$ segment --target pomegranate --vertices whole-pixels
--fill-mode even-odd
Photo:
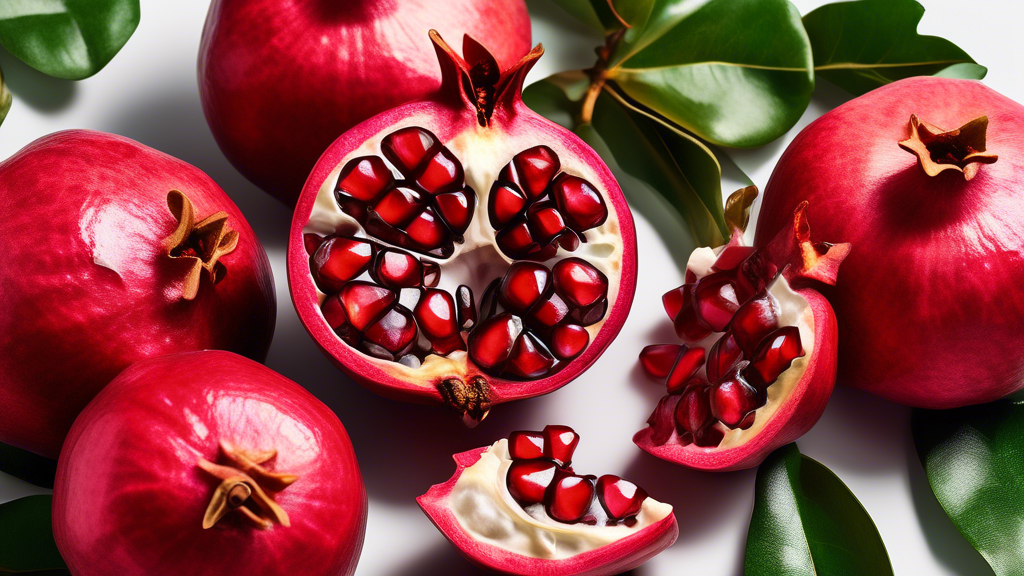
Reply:
[[[53,524],[56,543],[71,572],[77,576],[118,574],[132,576],[253,574],[347,575],[354,573],[362,546],[367,513],[366,495],[350,439],[333,412],[300,386],[254,361],[223,351],[202,351],[143,360],[126,369],[90,403],[75,422],[60,455],[53,501]]]
[[[615,475],[592,476],[575,473],[570,460],[580,437],[568,426],[547,426],[542,432],[518,431],[492,445],[455,455],[457,473],[445,483],[436,485],[416,500],[433,523],[472,563],[506,574],[528,575],[545,574],[601,576],[630,571],[673,544],[679,533],[672,506],[653,500],[642,488]]]
[[[842,282],[825,293],[838,315],[842,347],[839,360],[841,382],[897,402],[923,408],[944,409],[992,401],[1024,387],[1024,360],[1018,352],[1024,344],[1024,297],[1016,297],[1024,280],[1024,139],[1024,107],[975,81],[917,77],[895,82],[849,102],[824,115],[799,134],[781,158],[770,179],[759,216],[755,246],[769,241],[763,232],[778,224],[800,202],[809,200],[816,225],[827,237],[850,241],[856,247],[843,266]]]
[[[685,284],[663,295],[664,306],[683,344],[648,345],[640,354],[640,364],[651,377],[666,385],[667,391],[648,421],[649,426],[636,434],[633,440],[641,448],[659,458],[702,470],[735,470],[756,466],[773,450],[797,439],[813,426],[824,411],[835,381],[837,336],[834,312],[815,286],[834,284],[839,265],[851,248],[849,244],[812,243],[806,204],[800,205],[770,244],[758,249],[742,245],[742,230],[736,227],[729,243],[717,251],[700,247],[689,257]],[[745,188],[730,199],[730,205],[743,196],[748,207],[757,191]]]
[[[0,405],[8,407],[0,421],[0,441],[55,459],[75,417],[105,384],[134,361],[159,355],[202,349],[226,349],[261,361],[266,355],[273,333],[276,310],[273,278],[265,251],[239,210],[210,178],[191,165],[120,136],[81,130],[55,133],[33,142],[0,165],[0,238],[4,239],[4,261],[0,274],[4,302],[0,316]]]
[[[523,79],[542,52],[540,45],[509,70],[499,73],[499,62],[467,35],[462,58],[431,30],[443,72],[443,89],[433,98],[397,107],[346,132],[326,150],[307,182],[293,219],[288,260],[292,297],[302,322],[323,350],[354,379],[385,396],[412,401],[445,403],[458,411],[470,426],[483,418],[493,404],[551,392],[572,380],[597,359],[621,328],[634,296],[636,257],[632,217],[616,182],[597,154],[572,133],[530,111],[520,99]]]
[[[337,136],[371,116],[410,101],[427,97],[440,86],[432,51],[420,36],[433,27],[454,39],[466,34],[486,39],[502,69],[510,67],[530,50],[531,26],[524,0],[350,0],[340,3],[329,0],[213,0],[207,17],[198,58],[199,89],[205,114],[216,141],[231,163],[255,184],[289,205],[294,204],[317,158]]]

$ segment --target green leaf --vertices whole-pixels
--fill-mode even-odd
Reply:
[[[7,0],[0,3],[0,43],[12,54],[34,68],[49,75],[64,79],[77,80],[91,76],[103,68],[124,45],[138,26],[140,15],[139,0]]]
[[[1024,401],[1001,400],[993,403],[945,411],[915,410],[911,419],[915,444],[933,492],[948,516],[966,538],[981,554],[998,576],[1021,575],[1024,564],[1024,549],[1021,545],[1021,527],[1024,523]]]
[[[6,84],[2,70],[0,70],[0,124],[2,124],[8,113],[12,104],[12,96]]]
[[[934,76],[947,78],[979,80],[983,79],[987,74],[987,68],[978,64],[970,63],[960,63],[949,66],[935,73]]]
[[[754,507],[747,539],[744,576],[891,576],[893,571],[881,538],[868,513],[840,479],[818,462],[801,454],[794,443],[774,451],[759,467],[756,478]]]
[[[984,67],[977,66],[969,55],[951,42],[939,37],[917,35],[917,27],[926,9],[914,0],[860,0],[825,5],[807,14],[803,19],[813,50],[815,71],[819,77],[825,78],[855,95],[859,95],[893,81],[912,76],[932,75],[941,72],[960,74],[952,77],[981,79],[987,71]],[[974,66],[947,71],[950,66],[967,63]]]
[[[15,573],[65,569],[66,566],[58,551],[53,537],[51,518],[52,497],[47,494],[26,497],[0,504],[0,573]]]
[[[590,27],[602,32],[616,29],[622,26],[608,5],[608,0],[551,0],[557,5],[579,21]],[[651,0],[639,0],[645,2]]]
[[[779,137],[795,124],[809,103],[814,84],[811,49],[797,9],[787,0],[657,0],[646,18],[638,18],[609,63],[607,77],[632,101],[703,139],[722,146],[749,147],[763,145]]]
[[[55,461],[22,449],[0,443],[0,471],[40,487],[51,489],[53,488],[57,464]]]

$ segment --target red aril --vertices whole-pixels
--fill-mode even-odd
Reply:
[[[594,576],[610,576],[634,569],[673,543],[679,532],[671,506],[653,500],[644,489],[615,475],[596,476],[579,474],[568,467],[571,448],[563,460],[553,460],[550,455],[578,443],[579,437],[567,426],[548,426],[544,432],[518,431],[490,446],[454,455],[458,470],[448,482],[434,486],[416,501],[447,539],[469,560],[485,568],[506,574],[533,576],[537,574],[576,574]],[[562,448],[552,448],[552,441]]]
[[[171,355],[139,361],[120,374],[87,407],[74,424],[60,455],[53,500],[54,536],[62,557],[75,575],[90,576],[121,574],[218,576],[225,574],[299,574],[332,576],[353,574],[362,548],[367,512],[366,495],[354,452],[345,430],[332,411],[295,383],[254,362],[230,353],[209,351]]]
[[[547,393],[571,381],[595,361],[623,325],[635,288],[635,236],[630,212],[611,173],[593,150],[571,133],[531,112],[521,101],[522,80],[543,51],[538,47],[516,65],[506,68],[472,38],[463,38],[463,59],[435,33],[431,34],[445,80],[440,91],[430,98],[388,110],[343,134],[323,155],[310,176],[294,216],[289,254],[289,283],[300,319],[326,353],[359,383],[392,398],[451,405],[470,425],[482,419],[494,404]],[[376,253],[366,273],[350,276],[366,263],[352,256],[335,284],[318,283],[308,255],[345,242],[372,246]],[[408,349],[404,332],[384,342],[383,325],[406,327],[404,314],[389,314],[397,305],[412,311],[415,334]],[[358,300],[350,304],[349,286],[358,286]],[[377,326],[372,345],[366,345],[369,326]]]
[[[4,265],[0,269],[4,313],[0,319],[0,441],[55,459],[74,418],[97,392],[127,366],[145,358],[200,349],[227,349],[261,361],[265,356],[273,334],[276,310],[273,278],[265,252],[240,211],[214,181],[195,167],[128,139],[104,133],[78,130],[55,133],[33,142],[0,165],[0,236],[3,240]]]
[[[547,425],[543,431],[544,443],[544,457],[554,461],[563,467],[568,467],[571,463],[572,456],[579,442],[579,437],[571,427],[559,425]]]
[[[667,383],[668,391],[648,420],[648,427],[634,435],[634,442],[644,450],[669,461],[703,470],[733,470],[756,466],[773,450],[798,438],[813,426],[824,410],[835,382],[836,322],[828,304],[816,288],[834,284],[838,267],[850,249],[849,244],[813,244],[803,204],[770,243],[755,250],[741,244],[742,230],[735,226],[732,241],[717,251],[702,247],[691,255],[687,268],[687,284],[665,294],[663,301],[679,334],[701,336],[689,345],[651,345],[640,354],[641,365],[651,376]],[[733,210],[745,199],[744,211],[755,196],[745,189],[729,199]]]
[[[530,49],[530,22],[524,0],[348,0],[343,4],[320,0],[294,3],[283,0],[214,0],[209,9],[199,52],[198,67],[200,94],[206,119],[222,151],[241,172],[261,188],[288,204],[295,204],[307,176],[322,152],[337,136],[374,115],[409,101],[425,98],[437,90],[440,80],[431,46],[421,41],[427,29],[438,29],[445,37],[460,38],[465,34],[486,39],[502,70],[510,67]],[[368,192],[391,172],[370,159],[346,174],[345,182]],[[457,163],[441,152],[419,173],[408,176],[430,185],[446,183]]]
[[[1024,190],[1024,107],[977,82],[919,76],[890,84],[853,100],[822,116],[798,135],[777,164],[767,188],[760,213],[754,246],[763,246],[770,238],[769,231],[806,200],[817,232],[826,238],[852,242],[855,248],[844,263],[839,284],[825,293],[838,316],[841,342],[839,381],[897,402],[923,408],[944,409],[993,401],[1024,387],[1024,359],[1018,352],[1024,344],[1024,299],[1019,288],[1024,284],[1024,209],[1019,191]]]

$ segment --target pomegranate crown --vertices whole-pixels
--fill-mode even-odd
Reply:
[[[921,120],[914,113],[909,120],[910,135],[907,139],[899,142],[900,147],[916,156],[920,166],[928,176],[933,177],[948,169],[961,172],[965,180],[971,180],[977,173],[982,164],[991,164],[997,161],[998,156],[987,152],[986,136],[988,125],[988,116],[978,117],[953,130],[944,130]]]
[[[544,52],[540,43],[509,69],[503,72],[494,56],[483,46],[469,35],[463,37],[463,56],[458,55],[442,38],[436,30],[430,30],[429,35],[435,47],[442,73],[441,95],[460,100],[476,110],[478,123],[487,128],[496,109],[511,114],[516,104],[520,101],[526,75]]]

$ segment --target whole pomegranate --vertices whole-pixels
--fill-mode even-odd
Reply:
[[[541,431],[518,431],[490,446],[454,455],[458,470],[449,481],[434,486],[416,501],[439,530],[471,562],[498,573],[527,576],[544,575],[607,576],[630,571],[672,545],[678,536],[678,525],[671,506],[650,498],[644,489],[615,475],[589,476],[574,471],[571,458],[581,438],[570,427],[550,424]]]
[[[524,0],[214,0],[208,13],[198,59],[199,86],[205,115],[219,146],[234,166],[256,185],[289,205],[294,204],[317,158],[336,137],[363,120],[408,101],[426,97],[441,85],[431,48],[421,38],[432,27],[449,37],[458,38],[467,33],[486,40],[503,69],[509,67],[530,50],[531,28]]]
[[[81,130],[56,133],[39,139],[0,164],[0,238],[3,242],[4,265],[0,267],[0,285],[4,303],[0,310],[0,406],[5,406],[0,422],[0,441],[55,458],[75,417],[103,386],[134,361],[164,354],[209,348],[229,350],[263,360],[273,335],[276,306],[273,279],[266,254],[242,214],[213,180],[191,165],[120,136]]]
[[[895,82],[849,102],[824,115],[801,132],[781,158],[770,179],[758,221],[755,246],[761,246],[797,204],[808,199],[816,230],[825,238],[848,241],[854,246],[836,287],[825,292],[836,311],[840,332],[839,381],[913,407],[944,409],[994,400],[1024,387],[1024,292],[1024,120],[1024,108],[976,81],[923,77]]]
[[[636,240],[631,215],[615,179],[596,153],[572,133],[530,111],[520,99],[524,77],[542,52],[540,46],[504,73],[489,52],[467,36],[461,58],[431,30],[442,69],[443,87],[434,97],[395,108],[352,128],[329,147],[310,175],[293,217],[288,259],[291,294],[302,322],[323,350],[353,378],[385,396],[421,402],[443,402],[461,413],[469,425],[481,420],[494,404],[550,392],[568,383],[596,360],[622,327],[635,290]]]
[[[807,218],[807,202],[798,207],[772,241],[760,249],[742,245],[742,230],[735,228],[730,243],[716,251],[702,247],[693,252],[687,266],[685,284],[664,294],[663,303],[683,344],[648,345],[639,356],[644,370],[668,389],[648,421],[649,426],[634,435],[634,442],[645,451],[669,461],[702,470],[734,470],[757,466],[772,451],[799,438],[813,426],[823,413],[835,383],[837,336],[835,314],[818,289],[835,283],[838,267],[849,252],[850,244],[813,243]],[[729,202],[734,205],[738,197],[752,203],[757,191],[753,187],[737,192]]]
[[[353,574],[362,548],[368,503],[353,449],[345,430],[333,412],[300,386],[254,361],[223,351],[202,351],[143,360],[126,369],[95,398],[76,421],[61,452],[54,489],[53,522],[55,541],[71,572],[77,576],[164,576],[279,575],[336,576]]]

